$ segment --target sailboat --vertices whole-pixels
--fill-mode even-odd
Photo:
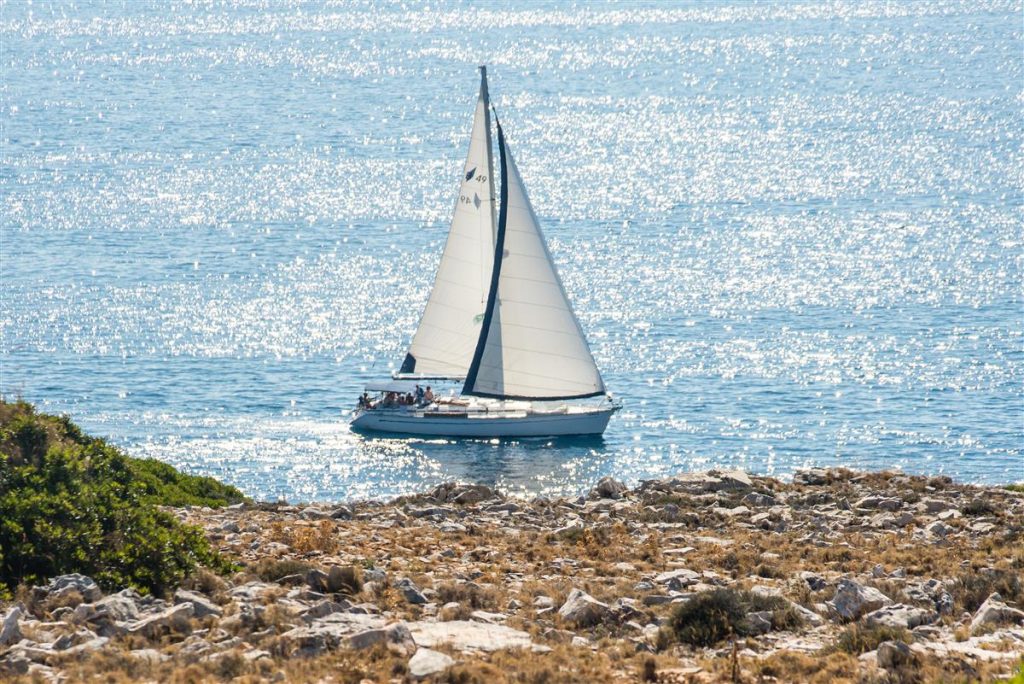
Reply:
[[[387,381],[368,385],[350,424],[354,429],[417,435],[496,438],[602,434],[619,405],[607,391],[584,334],[565,293],[496,112],[494,116],[499,154],[500,195],[496,197],[486,67],[480,67],[481,80],[467,159],[449,233],[428,301],[400,370]],[[445,396],[442,390],[421,394],[424,387],[431,384],[453,388]]]

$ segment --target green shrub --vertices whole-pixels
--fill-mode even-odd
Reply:
[[[223,571],[230,565],[213,551],[200,529],[179,523],[172,514],[159,510],[158,505],[180,505],[184,503],[226,503],[245,499],[236,489],[220,485],[214,487],[169,468],[154,468],[150,462],[130,458],[103,440],[85,437],[69,419],[35,413],[30,404],[0,402],[0,583],[8,592],[20,583],[40,583],[51,577],[72,572],[87,574],[107,588],[131,586],[145,592],[165,593],[200,565]]]
[[[800,626],[804,620],[788,601],[781,597],[723,588],[699,594],[676,609],[670,618],[666,635],[669,641],[677,641],[696,646],[712,646],[731,637],[747,636],[753,633],[747,614],[753,612],[770,611],[773,630],[791,629]]]

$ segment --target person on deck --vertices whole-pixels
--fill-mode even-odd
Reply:
[[[423,399],[426,404],[434,403],[434,395],[432,391],[430,386],[427,386],[424,393]]]
[[[417,384],[415,387],[415,400],[417,405],[423,405],[425,393],[423,387]]]

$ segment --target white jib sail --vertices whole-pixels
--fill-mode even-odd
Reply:
[[[481,67],[481,89],[476,108],[469,149],[451,225],[430,296],[400,372],[445,377],[464,377],[471,363],[479,336],[491,278],[496,226],[486,71]]]
[[[605,394],[605,387],[581,328],[571,308],[515,163],[498,124],[499,144],[502,153],[503,223],[499,224],[497,242],[502,246],[502,257],[498,272],[496,300],[492,308],[476,362],[469,372],[463,392],[468,395],[531,399],[567,399]]]

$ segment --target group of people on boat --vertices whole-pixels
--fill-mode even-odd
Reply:
[[[360,397],[358,403],[359,407],[364,409],[385,408],[392,408],[404,406],[426,407],[435,401],[435,397],[430,386],[423,387],[417,384],[413,392],[405,393],[390,391],[385,393],[382,399],[375,401],[365,391]]]

